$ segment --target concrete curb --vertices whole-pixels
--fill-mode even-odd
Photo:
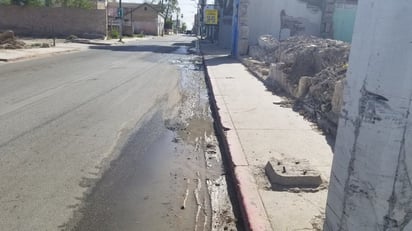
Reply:
[[[85,39],[75,39],[70,41],[73,43],[87,44],[94,45],[110,46],[114,44],[123,44],[120,42],[116,42],[112,43],[108,42],[98,42]]]
[[[258,231],[268,231],[272,229],[259,193],[255,179],[252,172],[251,172],[241,145],[236,131],[226,107],[219,108],[216,100],[215,91],[216,84],[213,84],[210,77],[203,52],[201,52],[203,64],[205,68],[206,83],[209,90],[209,95],[212,113],[215,121],[215,128],[223,153],[228,160],[227,168],[229,167],[231,177],[236,186],[236,194],[239,205],[240,208],[245,230]]]

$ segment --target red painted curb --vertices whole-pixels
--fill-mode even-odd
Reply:
[[[237,198],[246,230],[255,231],[271,231],[272,229],[259,193],[255,179],[250,170],[238,136],[231,120],[229,111],[228,111],[224,102],[217,102],[216,98],[222,98],[219,91],[216,97],[215,94],[216,86],[213,86],[212,81],[215,85],[215,81],[211,79],[208,72],[207,63],[203,54],[202,53],[203,63],[205,68],[206,82],[208,86],[212,112],[216,123],[217,133],[221,140],[221,144],[224,150],[222,150],[227,156],[230,162],[227,166],[229,167],[234,181],[236,185]]]

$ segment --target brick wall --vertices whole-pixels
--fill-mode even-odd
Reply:
[[[32,36],[49,37],[53,36],[60,37],[64,37],[70,35],[75,35],[81,37],[90,37],[90,38],[106,36],[107,24],[106,10],[92,10],[73,8],[58,8],[36,7],[4,6],[0,6],[0,13],[1,17],[0,22],[0,31],[9,30],[13,30],[19,36]]]

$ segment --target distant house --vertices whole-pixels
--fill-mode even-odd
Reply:
[[[122,3],[123,13],[124,17],[123,26],[123,30],[124,34],[137,34],[141,33],[149,35],[154,35],[156,36],[164,34],[164,23],[165,21],[164,16],[161,11],[156,5],[145,3],[141,4],[133,3]],[[120,20],[118,16],[118,10],[119,4],[116,2],[110,2],[107,7],[108,11],[108,21],[109,29],[113,27],[118,27],[120,24]]]

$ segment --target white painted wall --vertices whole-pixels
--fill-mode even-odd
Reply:
[[[257,44],[257,40],[260,35],[270,34],[277,38],[278,38],[280,30],[280,13],[283,8],[288,15],[304,19],[306,30],[306,34],[320,36],[320,28],[322,13],[320,9],[316,12],[308,8],[306,3],[298,0],[254,0],[249,4],[248,13],[248,21],[250,33],[249,38],[249,45]]]
[[[340,118],[327,203],[326,220],[324,230],[331,231],[368,230],[412,230],[412,182],[408,176],[412,176],[412,117],[411,113],[412,91],[412,31],[410,27],[412,20],[412,1],[408,0],[389,1],[385,0],[363,0],[359,2],[350,57],[348,74],[344,94],[344,106]]]
[[[156,21],[141,21],[139,22],[133,22],[134,31],[135,33],[139,33],[143,32],[145,34],[154,35],[158,35],[158,22]]]

